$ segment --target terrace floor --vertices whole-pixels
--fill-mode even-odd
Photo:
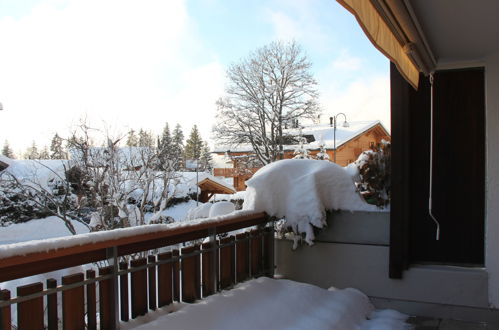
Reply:
[[[470,322],[454,320],[433,318],[419,317],[410,317],[406,322],[414,326],[414,330],[499,330],[499,326],[489,325],[483,322]]]

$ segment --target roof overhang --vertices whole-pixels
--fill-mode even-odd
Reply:
[[[8,166],[9,168],[9,164],[8,164],[4,162],[0,161],[0,171],[2,171],[6,169]]]
[[[234,194],[237,192],[236,191],[230,188],[212,180],[210,178],[206,178],[197,183],[201,190],[210,192],[218,194]]]

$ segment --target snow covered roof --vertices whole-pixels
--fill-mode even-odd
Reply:
[[[0,156],[0,171],[2,171],[8,167],[9,167],[13,160],[5,156],[1,155]]]
[[[197,177],[195,172],[179,172],[182,178],[182,181],[186,183],[189,186],[194,186],[197,182],[201,186],[205,182],[210,181],[214,184],[220,186],[220,190],[229,191],[225,193],[234,193],[236,192],[235,188],[224,180],[218,178],[208,173],[204,172],[199,172]]]
[[[119,159],[121,164],[125,167],[133,165],[134,166],[142,166],[145,160],[149,158],[153,150],[148,147],[130,147],[121,147],[116,150]],[[89,149],[90,157],[89,162],[94,164],[92,165],[97,167],[102,166],[102,160],[106,158],[105,156],[109,149],[105,147],[92,147]],[[77,149],[69,149],[70,158],[73,160],[80,160],[82,156],[81,150]]]
[[[307,145],[307,149],[318,149],[320,144],[324,143],[325,147],[328,149],[334,149],[334,128],[329,124],[322,123],[324,124],[308,125],[301,129],[301,134],[306,137],[309,142]],[[378,125],[389,135],[387,131],[378,119],[374,121],[360,121],[348,122],[349,127],[343,127],[341,122],[336,129],[336,146],[337,148]],[[215,146],[214,152],[225,152],[229,150],[232,152],[246,152],[252,150],[251,145],[245,145],[247,144],[234,147],[230,146],[220,145]],[[292,137],[300,136],[300,129],[296,128],[285,129],[283,133],[285,136]],[[298,143],[284,145],[284,150],[295,150]]]

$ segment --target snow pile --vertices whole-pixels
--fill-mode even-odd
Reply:
[[[186,220],[191,220],[204,218],[208,218],[210,210],[213,204],[211,203],[200,203],[200,205],[189,210],[186,217]]]
[[[311,245],[314,239],[313,226],[323,228],[326,224],[326,210],[371,211],[379,211],[376,206],[367,204],[356,191],[352,178],[345,169],[331,162],[303,159],[291,159],[274,162],[260,169],[251,179],[246,182],[247,190],[245,201],[243,205],[244,210],[264,211],[271,216],[275,216],[279,218],[286,218],[285,226],[292,229],[296,233],[306,233],[305,241]]]
[[[210,209],[209,213],[209,217],[213,217],[225,215],[229,214],[235,211],[235,207],[233,203],[225,201],[221,201],[221,202],[214,203]]]
[[[222,201],[214,203],[202,203],[198,206],[190,209],[187,213],[186,220],[190,220],[215,217],[227,215],[232,213],[235,211],[235,207],[233,203],[225,201]]]
[[[187,202],[177,204],[170,207],[164,210],[161,214],[166,217],[170,217],[174,219],[175,219],[176,222],[185,220],[190,209],[196,207],[196,201],[192,200],[188,200]]]
[[[288,280],[277,280],[263,277],[240,284],[230,291],[224,291],[195,304],[186,305],[173,313],[167,314],[169,310],[161,310],[122,324],[121,329],[170,329],[183,330],[202,329],[207,330],[284,329],[292,329],[301,330],[306,329],[321,330],[380,329],[388,330],[405,328],[405,324],[402,318],[398,318],[389,313],[375,313],[376,324],[367,321],[374,309],[367,296],[355,289],[333,290],[327,290],[308,284],[300,283]]]

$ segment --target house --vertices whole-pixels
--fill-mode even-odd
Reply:
[[[299,146],[299,138],[306,139],[306,141],[302,146],[307,149],[310,156],[315,157],[323,148],[332,162],[335,158],[336,151],[336,163],[342,166],[345,166],[355,161],[362,152],[369,149],[378,144],[383,140],[390,141],[390,135],[381,122],[377,121],[363,121],[349,122],[343,127],[343,123],[339,123],[335,130],[332,123],[324,124],[308,125],[301,128],[290,128],[284,130],[285,139],[284,146],[284,159],[289,159],[295,157],[294,152]],[[229,159],[229,163],[230,167],[214,167],[214,175],[229,178],[233,178],[234,186],[239,192],[246,189],[245,181],[249,179],[259,168],[259,166],[248,166],[247,163],[253,152],[251,145],[240,145],[235,148],[231,148],[223,146],[216,147],[214,153],[220,156],[224,156]]]
[[[475,2],[463,0],[338,0],[357,20],[372,43],[391,60],[392,201],[390,213],[362,214],[332,214],[330,231],[324,232],[315,246],[290,252],[290,243],[278,241],[278,272],[289,278],[324,286],[355,287],[369,295],[378,308],[389,307],[414,315],[492,322],[496,325],[499,318],[499,135],[499,31],[497,25],[499,2],[494,0]]]
[[[195,188],[197,185],[199,188],[199,201],[206,204],[214,194],[234,194],[236,191],[233,186],[222,180],[206,172],[176,172],[176,176],[179,182],[179,184],[175,188],[175,195],[184,196],[189,194],[196,193]]]
[[[5,156],[1,155],[0,156],[0,171],[2,171],[6,169],[10,165],[11,159]]]

